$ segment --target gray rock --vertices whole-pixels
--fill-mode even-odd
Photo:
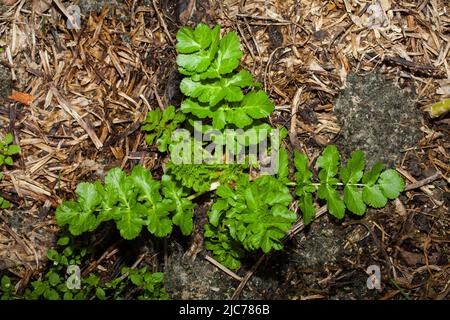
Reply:
[[[371,74],[366,76],[349,75],[346,87],[337,99],[334,110],[342,129],[339,137],[336,143],[343,154],[344,159],[349,157],[352,152],[360,149],[366,153],[367,162],[369,167],[378,161],[383,161],[388,167],[400,163],[402,155],[401,151],[416,144],[421,137],[420,126],[421,115],[416,109],[410,96],[395,85],[387,81],[380,75]]]

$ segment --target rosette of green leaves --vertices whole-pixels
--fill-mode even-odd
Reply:
[[[178,53],[177,62],[180,73],[187,76],[181,81],[180,88],[183,94],[190,97],[182,102],[181,109],[184,113],[190,113],[201,119],[207,118],[212,119],[212,126],[216,129],[222,129],[230,124],[243,128],[252,124],[255,119],[261,119],[270,115],[274,111],[274,106],[264,91],[258,90],[245,94],[245,88],[259,88],[261,84],[255,83],[252,76],[247,70],[236,71],[243,53],[240,47],[240,40],[235,32],[229,32],[221,38],[219,25],[211,29],[205,24],[200,24],[194,29],[183,27],[178,31],[176,48]]]
[[[222,185],[218,187],[217,194],[220,198],[215,202],[208,214],[210,225],[205,234],[207,247],[211,249],[219,261],[228,267],[235,269],[238,265],[238,258],[241,254],[236,248],[236,243],[240,243],[243,249],[250,251],[261,249],[264,253],[274,249],[279,251],[283,247],[281,241],[296,219],[296,214],[286,207],[293,201],[287,186],[274,177],[266,175],[258,178],[252,182],[248,182],[248,177],[244,177],[239,180],[235,188],[228,185]],[[226,232],[226,236],[221,235]]]

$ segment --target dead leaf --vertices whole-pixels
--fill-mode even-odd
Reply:
[[[34,98],[33,96],[27,93],[20,92],[13,90],[12,89],[12,93],[8,98],[15,101],[29,106],[32,102]]]

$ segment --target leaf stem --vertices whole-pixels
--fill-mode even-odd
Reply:
[[[195,193],[191,195],[186,198],[187,200],[191,201],[200,196],[206,193],[206,192],[210,192],[208,191],[201,191],[196,193]]]
[[[355,184],[351,183],[346,184],[342,183],[336,183],[337,186],[347,186],[345,185],[352,186],[362,187],[366,186],[366,184],[358,183]],[[292,181],[285,184],[288,186],[297,186],[297,183]],[[312,183],[311,185],[316,186],[314,187],[318,187],[323,183]]]

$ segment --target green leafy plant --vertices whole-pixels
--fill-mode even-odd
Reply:
[[[141,292],[137,297],[138,300],[168,300],[169,296],[163,287],[164,273],[160,272],[150,273],[152,272],[147,271],[147,267],[143,267],[140,269],[134,269],[125,267],[121,270],[123,274],[127,273],[130,280],[132,284],[141,289],[140,292]]]
[[[13,136],[11,133],[7,133],[0,141],[0,166],[5,165],[13,166],[13,158],[12,156],[21,152],[21,148],[13,144]],[[4,198],[0,197],[0,209],[5,209],[10,207],[10,203]],[[3,174],[4,173],[0,172],[0,182],[3,178]]]
[[[3,275],[0,280],[0,300],[11,300],[15,299],[14,291],[15,289],[13,284],[8,276],[4,275]]]
[[[76,190],[77,201],[65,201],[56,209],[56,219],[59,225],[63,226],[68,225],[70,232],[74,235],[79,235],[85,232],[94,231],[100,223],[113,219],[123,238],[128,240],[138,237],[144,225],[153,234],[159,237],[163,237],[171,233],[173,224],[179,226],[183,234],[188,235],[192,230],[192,212],[194,205],[186,196],[186,192],[182,188],[178,188],[169,176],[163,177],[161,182],[153,179],[149,171],[141,166],[136,166],[128,177],[120,168],[111,169],[106,176],[104,185],[98,182],[90,183],[83,182],[79,184]]]
[[[306,156],[298,152],[294,153],[294,162],[297,170],[295,174],[297,186],[296,193],[299,198],[299,207],[303,214],[304,223],[309,224],[315,216],[312,193],[317,191],[319,199],[326,201],[329,214],[339,219],[343,219],[346,209],[357,215],[364,215],[367,205],[377,208],[385,207],[388,199],[396,199],[404,189],[404,181],[394,169],[383,171],[384,165],[380,163],[376,163],[371,170],[364,173],[365,163],[365,154],[361,151],[353,152],[346,166],[339,167],[340,155],[335,145],[328,145],[318,159],[317,164],[320,169],[318,174],[320,182],[314,184],[312,180],[313,174],[308,168]],[[343,188],[343,199],[338,191],[338,187]]]
[[[179,123],[183,122],[185,118],[184,114],[175,111],[175,107],[171,105],[161,112],[161,109],[156,109],[149,112],[146,119],[141,128],[144,131],[149,132],[146,136],[146,141],[148,145],[152,145],[155,142],[157,142],[159,152],[163,152],[167,151],[167,147],[171,140],[173,131],[177,128]]]
[[[50,263],[50,267],[42,278],[31,282],[30,287],[25,290],[24,299],[35,300],[41,299],[50,300],[83,300],[88,299],[94,294],[99,282],[99,278],[95,275],[91,273],[88,277],[80,279],[80,289],[70,289],[67,285],[67,276],[66,271],[69,265],[79,266],[87,258],[89,251],[85,248],[78,248],[71,237],[63,235],[58,239],[57,244],[60,250],[51,249],[47,252],[47,256]]]
[[[207,193],[213,202],[208,214],[209,223],[205,225],[205,245],[222,264],[232,269],[237,269],[246,251],[260,250],[264,252],[282,249],[282,240],[298,216],[289,208],[296,199],[305,224],[309,224],[315,218],[315,202],[326,202],[329,214],[339,219],[344,218],[346,210],[357,215],[363,215],[368,206],[379,208],[385,206],[388,200],[396,198],[404,188],[404,182],[398,173],[391,169],[383,171],[383,165],[379,163],[364,174],[365,164],[364,152],[355,151],[345,166],[340,164],[339,152],[334,145],[327,146],[317,161],[318,171],[315,175],[309,165],[307,155],[294,151],[293,162],[296,169],[292,176],[289,170],[289,154],[282,144],[288,132],[284,127],[277,131],[264,121],[274,110],[274,105],[246,70],[237,70],[242,54],[238,35],[233,32],[220,36],[220,25],[212,28],[200,23],[195,29],[184,27],[177,32],[177,61],[179,72],[185,76],[180,85],[181,92],[186,96],[178,112],[173,105],[162,111],[158,109],[150,111],[141,129],[147,132],[146,140],[149,145],[156,143],[160,152],[168,153],[171,159],[164,164],[161,181],[154,180],[148,171],[139,166],[135,167],[129,176],[120,169],[112,169],[107,175],[104,183],[81,183],[76,189],[77,201],[65,201],[56,211],[57,222],[62,226],[67,225],[73,235],[95,230],[102,221],[114,220],[123,238],[132,239],[138,236],[144,226],[154,235],[161,237],[169,235],[175,223],[186,236],[193,231],[194,198]],[[272,175],[265,174],[259,159],[247,155],[243,164],[231,164],[228,160],[259,143],[278,132],[280,137],[266,144],[267,154],[276,155]],[[227,147],[224,153],[205,149],[206,143],[194,133],[208,134],[212,129],[210,145]],[[240,135],[231,129],[241,129],[251,133]],[[145,282],[142,277],[134,276],[141,283]]]
[[[13,136],[10,132],[4,136],[2,140],[0,140],[0,166],[4,164],[12,166],[13,164],[13,160],[12,156],[21,152],[21,148],[20,147],[13,144]]]
[[[58,240],[58,250],[54,249],[49,250],[47,254],[50,262],[50,266],[46,273],[39,279],[31,282],[22,295],[15,294],[15,287],[10,278],[5,275],[1,277],[0,286],[0,300],[24,299],[31,300],[87,300],[96,299],[103,300],[110,298],[117,300],[125,299],[126,292],[132,291],[134,295],[127,298],[135,298],[141,300],[168,300],[169,296],[163,287],[164,274],[160,272],[153,273],[148,271],[146,267],[139,269],[135,269],[126,267],[122,268],[120,276],[107,282],[103,283],[99,277],[92,272],[85,276],[80,276],[79,289],[73,286],[69,287],[68,283],[69,279],[68,266],[80,266],[86,263],[89,251],[74,244],[73,237],[63,236]]]
[[[169,162],[166,167],[166,173],[170,175],[182,185],[197,192],[202,193],[209,191],[216,186],[232,181],[236,181],[239,177],[243,175],[243,171],[249,166],[244,165],[234,164],[227,165],[227,164],[210,165],[196,164],[179,164],[179,165]]]
[[[205,233],[207,248],[213,251],[218,261],[231,268],[236,269],[240,264],[238,258],[242,256],[243,249],[250,251],[261,249],[264,253],[274,249],[278,250],[282,248],[281,240],[286,234],[298,216],[286,207],[293,201],[288,187],[273,176],[264,175],[251,182],[247,177],[241,178],[233,189],[228,185],[220,185],[216,191],[219,198],[213,205],[208,215],[210,224]]]
[[[178,52],[177,63],[182,74],[187,75],[182,81],[180,85],[181,92],[189,98],[182,102],[181,109],[183,113],[190,113],[201,119],[207,118],[212,119],[212,128],[221,130],[231,124],[241,128],[250,126],[255,120],[265,118],[273,112],[274,106],[264,91],[256,90],[261,85],[254,81],[252,76],[247,70],[235,71],[243,54],[240,48],[240,40],[236,33],[230,32],[220,38],[220,25],[211,29],[204,24],[200,24],[193,30],[186,27],[180,29],[177,34],[177,43],[176,48]],[[244,88],[249,88],[252,90],[246,94]]]

